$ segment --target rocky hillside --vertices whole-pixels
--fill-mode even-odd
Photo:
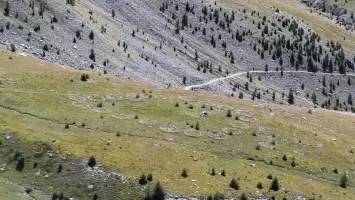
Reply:
[[[202,1],[143,1],[139,0],[121,1],[104,0],[98,1],[69,1],[58,0],[48,1],[0,1],[3,11],[0,16],[1,34],[0,42],[17,51],[29,53],[45,60],[78,69],[86,69],[150,83],[162,87],[178,87],[191,85],[190,89],[206,89],[233,96],[242,96],[246,98],[270,100],[270,96],[264,95],[266,89],[271,94],[283,97],[290,91],[296,92],[300,87],[290,84],[278,84],[274,82],[261,82],[267,86],[263,88],[247,80],[218,82],[213,87],[203,88],[194,86],[216,79],[247,71],[269,71],[268,76],[299,71],[305,71],[317,74],[313,79],[302,79],[302,83],[312,86],[324,77],[316,72],[339,74],[348,74],[354,72],[354,62],[351,51],[344,49],[340,43],[323,38],[315,32],[304,22],[276,7],[265,10],[254,10],[238,4],[238,9],[225,8],[226,2]],[[334,96],[325,96],[331,102],[337,101],[347,104],[349,95],[355,96],[354,91],[347,88],[339,88],[342,92]],[[304,98],[305,93],[302,97],[296,96],[296,104],[304,106],[313,106],[314,102],[311,98]],[[311,92],[320,95],[318,87],[313,87]],[[287,103],[287,98],[281,98],[275,102]],[[348,104],[347,110],[352,110],[352,104]],[[335,107],[332,102],[331,107]]]

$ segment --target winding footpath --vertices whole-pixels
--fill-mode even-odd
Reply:
[[[199,88],[210,85],[217,82],[227,80],[232,78],[237,77],[241,75],[246,75],[249,72],[236,72],[238,73],[235,73],[225,77],[216,78],[201,84],[191,85],[184,88],[186,90],[192,90],[195,88]],[[342,76],[350,76],[355,77],[355,74],[348,74],[342,75],[344,74],[331,73],[333,74],[327,73],[320,73],[322,72],[317,73],[305,71],[283,71],[283,73],[297,73],[310,74],[323,75]],[[345,112],[338,111],[319,108],[318,109],[328,112],[331,112],[340,114],[344,115],[355,116],[355,113]],[[250,74],[251,73],[255,73],[259,74],[266,73],[281,73],[281,71],[267,71],[269,72],[263,71],[249,71]]]
[[[243,75],[247,74],[248,72],[239,72],[235,73],[225,77],[216,78],[204,83],[195,85],[191,85],[184,88],[186,90],[191,90],[195,88],[198,88],[210,85],[217,82],[226,80]],[[310,74],[323,75],[348,76],[354,76],[355,78],[355,74],[345,74],[345,75],[333,73],[332,74],[328,73],[317,73],[305,71],[283,71],[283,73],[299,73]],[[250,74],[251,73],[255,73],[259,74],[266,73],[281,73],[281,71],[267,71],[269,72],[263,71],[249,71]]]

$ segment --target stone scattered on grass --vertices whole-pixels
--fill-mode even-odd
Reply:
[[[195,137],[195,138],[203,136],[203,133],[195,129],[186,129],[185,131],[184,129],[184,134],[190,137]]]
[[[236,128],[241,129],[246,128],[249,126],[243,121],[237,120],[239,121],[234,121],[229,124],[232,128]]]
[[[89,100],[95,102],[101,102],[105,101],[105,98],[103,96],[97,95],[90,95],[86,98]]]
[[[257,122],[257,120],[254,116],[252,112],[245,110],[236,110],[236,113],[239,118],[239,120],[246,122],[253,123]]]
[[[218,140],[225,140],[229,137],[227,135],[221,132],[209,131],[208,131],[206,135],[211,138]]]
[[[167,125],[161,125],[160,128],[162,131],[169,133],[177,133],[179,130],[177,127],[170,124],[165,124]]]
[[[151,127],[155,126],[157,122],[155,120],[147,119],[143,119],[139,120],[139,122],[140,123],[149,127]]]
[[[93,111],[97,113],[107,114],[112,112],[111,111],[107,109],[98,107],[94,107],[96,108],[93,108]]]
[[[257,133],[264,134],[268,132],[268,131],[267,127],[263,126],[259,126],[257,132]]]
[[[237,128],[231,128],[225,127],[227,128],[223,128],[222,131],[224,133],[228,135],[241,135],[241,130]]]
[[[125,98],[121,96],[116,94],[108,94],[104,96],[106,97],[105,98],[110,101],[120,101],[124,99]]]
[[[125,114],[113,113],[115,114],[111,114],[111,118],[112,117],[116,119],[119,119],[124,120],[131,119],[135,116],[131,115],[127,115]]]
[[[84,101],[76,101],[78,102],[73,102],[72,105],[76,107],[83,108],[90,108],[90,107],[89,103],[88,103]]]

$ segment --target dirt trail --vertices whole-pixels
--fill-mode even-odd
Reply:
[[[216,78],[204,83],[195,85],[191,85],[184,88],[186,90],[193,90],[194,88],[198,88],[210,85],[217,82],[230,79],[238,76],[247,74],[247,72],[238,72],[225,77]],[[351,116],[355,116],[355,113],[344,112],[332,110],[325,109],[319,108],[321,110],[327,112],[331,112],[340,114],[345,115]],[[297,73],[314,74],[313,72],[303,71],[283,71],[283,73]],[[281,73],[281,71],[267,71],[269,72],[261,71],[249,71],[249,73]],[[339,74],[334,74],[336,73],[331,74],[327,73],[317,73],[315,74],[322,75],[328,75],[339,76],[343,76],[345,75]],[[354,76],[355,78],[355,74],[346,74],[345,76]]]
[[[247,72],[238,72],[225,77],[216,78],[204,83],[195,85],[191,85],[184,88],[186,90],[190,90],[194,88],[197,88],[205,86],[210,85],[217,82],[229,79],[242,75],[247,74]],[[340,74],[332,73],[334,74],[326,73],[316,73],[305,71],[283,71],[283,73],[304,73],[309,74],[326,75],[330,75],[343,76],[345,75]],[[269,72],[261,71],[249,71],[249,73],[281,73],[281,71],[267,71]],[[354,76],[355,78],[355,74],[346,74],[345,76]]]

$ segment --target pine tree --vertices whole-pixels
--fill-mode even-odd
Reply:
[[[248,200],[248,197],[244,194],[246,193],[242,193],[241,198],[240,196],[240,200]]]
[[[89,34],[89,38],[90,40],[94,40],[94,32],[91,30]]]
[[[295,64],[295,68],[297,72],[299,70],[299,66],[300,66],[298,59]]]
[[[279,60],[279,65],[282,66],[283,66],[283,60],[281,56]]]
[[[184,76],[183,79],[183,81],[182,81],[185,86],[186,82],[186,76]]]
[[[150,182],[153,181],[153,175],[152,174],[148,174],[147,176],[147,180]]]
[[[290,58],[290,62],[292,67],[294,67],[295,63],[295,57],[293,52],[292,51]]]
[[[144,173],[140,176],[139,180],[139,184],[141,185],[143,185],[147,184],[147,180],[145,174]]]
[[[25,164],[24,162],[24,158],[22,157],[19,159],[18,159],[16,167],[16,171],[17,171],[21,172],[24,168]]]
[[[63,167],[60,163],[57,170],[57,173],[60,173],[62,171]]]
[[[75,0],[67,0],[66,3],[72,6],[75,6]]]
[[[212,168],[211,175],[214,176],[216,175],[215,168]]]
[[[227,112],[227,115],[226,116],[230,118],[231,116],[232,118],[232,114],[230,108]]]
[[[95,56],[96,58],[94,49],[91,49],[90,52],[89,58],[93,61],[95,62],[96,61]]]
[[[287,157],[285,153],[282,158],[284,160],[282,161],[287,161]]]
[[[92,156],[92,158],[91,156],[88,162],[88,166],[90,167],[94,167],[96,165],[96,161],[95,157]]]
[[[221,175],[223,176],[226,176],[226,173],[224,169],[221,171]]]
[[[155,186],[154,191],[153,189],[152,200],[165,200],[165,195],[166,195],[163,188],[160,183],[159,181],[158,181]]]
[[[348,103],[349,105],[353,105],[353,102],[352,95],[353,94],[349,93],[348,98]]]
[[[340,187],[345,188],[347,188],[347,184],[348,180],[346,176],[346,174],[343,174],[341,178],[340,179]]]
[[[231,64],[234,64],[235,62],[235,60],[234,55],[232,51],[230,51]]]
[[[237,190],[239,190],[240,189],[239,184],[236,180],[236,179],[233,178],[230,183],[229,186],[234,189]]]
[[[188,17],[186,13],[184,13],[182,20],[181,24],[182,23],[181,29],[182,28],[183,31],[184,27],[188,27]]]
[[[180,22],[178,19],[175,24],[175,33],[178,34],[180,33]]]
[[[294,97],[292,87],[289,92],[288,99],[288,103],[291,105],[295,104],[294,103]]]
[[[187,170],[185,169],[183,169],[181,173],[181,176],[185,178],[188,177]]]
[[[295,157],[292,157],[292,159],[291,166],[294,167],[296,166]]]
[[[315,93],[313,93],[311,98],[312,98],[313,103],[316,104],[317,104],[317,98]]]
[[[10,12],[10,6],[8,1],[6,1],[6,5],[4,9],[4,16],[9,16]]]
[[[275,177],[272,181],[270,188],[270,190],[277,191],[279,190],[280,186],[279,187],[278,179]]]

